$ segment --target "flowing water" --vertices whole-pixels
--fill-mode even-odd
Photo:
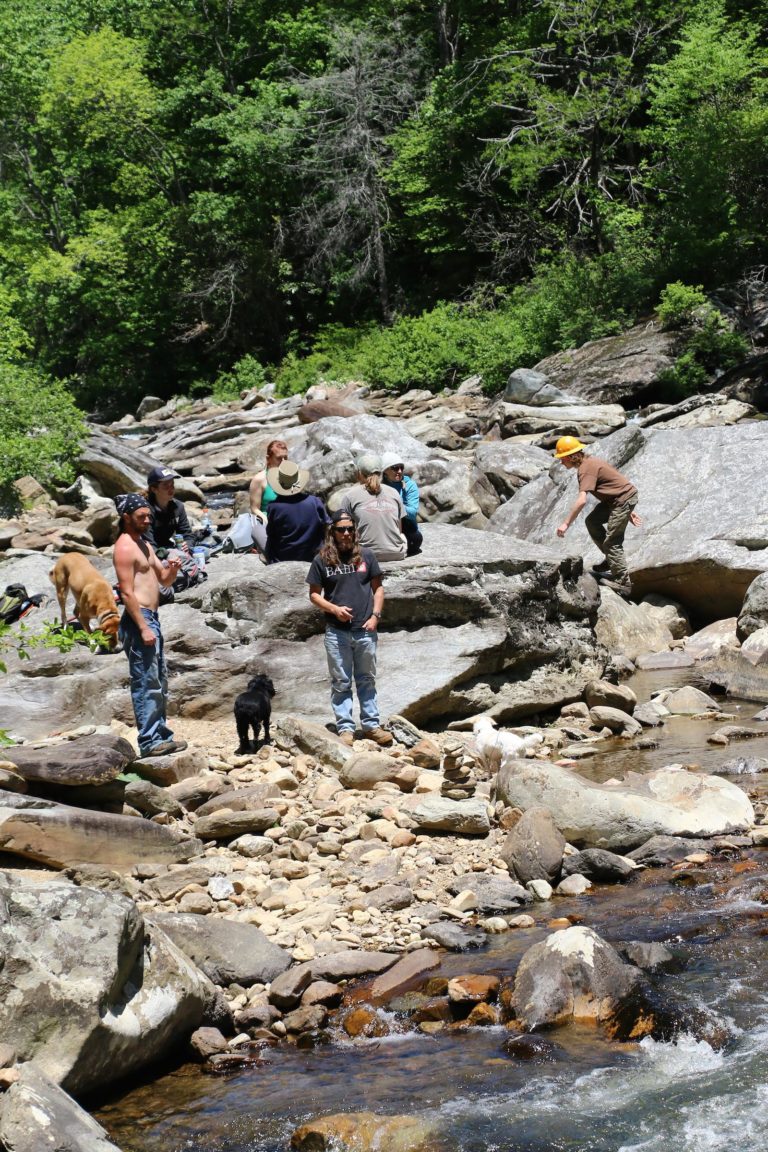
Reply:
[[[678,959],[675,971],[657,978],[664,997],[716,1015],[732,1036],[720,1052],[685,1032],[670,1043],[610,1044],[591,1029],[563,1029],[547,1034],[553,1046],[546,1062],[521,1061],[504,1054],[505,1028],[481,1028],[432,1037],[406,1031],[378,1040],[334,1042],[304,1051],[285,1045],[265,1050],[261,1064],[218,1078],[189,1065],[174,1068],[150,1082],[134,1085],[95,1113],[124,1152],[285,1152],[297,1124],[322,1114],[359,1111],[423,1116],[436,1123],[449,1152],[742,1152],[768,1145],[768,854],[750,849],[738,861],[721,859],[679,870],[645,870],[625,886],[600,886],[585,897],[535,906],[536,928],[495,937],[484,952],[446,956],[440,973],[488,972],[511,977],[524,951],[547,934],[549,917],[563,914],[589,925],[608,940],[662,941]],[[739,756],[768,757],[768,736],[725,749],[705,744],[716,721],[674,718],[661,731],[659,749],[631,753],[617,741],[578,769],[596,780],[674,762],[695,763],[708,772]],[[657,673],[632,682],[641,700],[656,688],[673,683],[669,673]],[[766,776],[741,774],[731,778],[757,795],[768,794]],[[747,702],[728,702],[726,709],[744,723],[758,708]],[[678,682],[692,682],[690,668],[675,674]]]

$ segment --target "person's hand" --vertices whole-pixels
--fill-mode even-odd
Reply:
[[[378,623],[378,619],[375,615],[371,615],[365,622],[363,625],[363,629],[368,632],[372,632],[377,630]]]
[[[637,527],[642,524],[642,520],[634,511],[630,513],[630,522],[633,526]]]
[[[190,555],[190,551],[189,544],[185,541],[180,545],[180,550],[184,552],[187,556]]]
[[[182,565],[182,558],[176,555],[177,556],[170,556],[166,561],[166,567],[170,569],[174,569],[177,574]]]
[[[143,626],[140,630],[140,634],[143,644],[150,646],[154,646],[156,643],[156,637],[154,632],[147,626]]]
[[[340,622],[347,623],[351,622],[353,614],[351,608],[347,606],[336,606],[335,611],[335,615]]]
[[[569,528],[569,525],[567,521],[565,521],[559,525],[556,530],[557,536],[561,538],[565,536]]]

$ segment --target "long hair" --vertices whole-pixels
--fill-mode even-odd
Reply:
[[[279,447],[287,449],[287,444],[282,439],[275,439],[268,443],[266,450],[266,459],[268,460],[276,447]]]
[[[353,521],[352,551],[351,556],[342,560],[339,555],[337,546],[333,531],[334,524],[330,524],[326,526],[324,543],[318,553],[323,564],[329,568],[335,568],[343,564],[352,564],[356,569],[363,559],[356,526]]]
[[[372,495],[376,496],[381,492],[382,482],[381,474],[375,472],[367,475],[360,481],[367,491]],[[361,478],[364,475],[360,473]]]

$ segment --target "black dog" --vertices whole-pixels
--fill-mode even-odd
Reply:
[[[271,714],[271,698],[276,694],[271,680],[268,676],[260,674],[252,678],[248,683],[247,690],[236,697],[234,704],[234,712],[239,742],[237,754],[244,754],[257,750],[260,726],[264,726],[264,741],[267,745],[270,741],[269,725]],[[253,742],[249,743],[249,730],[253,727]]]

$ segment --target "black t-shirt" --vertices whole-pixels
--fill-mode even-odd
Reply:
[[[351,564],[342,563],[337,567],[326,567],[318,554],[313,561],[306,579],[306,583],[321,587],[323,596],[336,606],[349,606],[353,614],[351,623],[344,623],[326,612],[326,621],[338,629],[360,629],[373,612],[373,593],[370,580],[381,576],[381,570],[377,559],[371,550],[363,547],[361,563],[356,570]]]

